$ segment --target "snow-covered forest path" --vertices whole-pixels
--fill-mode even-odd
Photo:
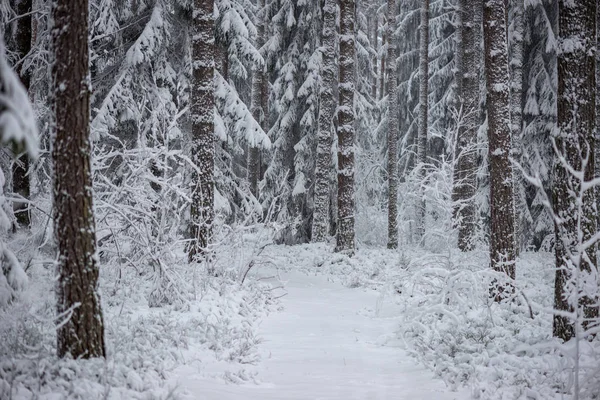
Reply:
[[[180,371],[177,381],[186,398],[208,400],[274,399],[281,400],[345,399],[444,400],[469,398],[465,392],[451,392],[442,381],[434,378],[432,372],[419,365],[401,348],[382,344],[396,329],[397,319],[385,316],[393,315],[393,310],[384,308],[376,318],[374,312],[379,296],[377,292],[364,289],[351,289],[328,281],[326,276],[310,276],[297,272],[283,274],[287,295],[281,299],[285,310],[270,314],[261,324],[260,332],[263,342],[259,345],[262,357],[258,365],[256,379],[260,381],[258,385],[253,383],[238,385],[207,379],[188,367]]]

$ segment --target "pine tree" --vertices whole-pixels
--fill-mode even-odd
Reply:
[[[419,99],[418,122],[417,147],[417,162],[419,166],[419,182],[422,183],[425,177],[425,167],[427,147],[428,123],[428,98],[429,92],[428,88],[429,74],[429,0],[422,0],[420,14],[419,59]],[[425,232],[425,204],[421,188],[419,190],[416,208],[417,213],[416,218],[416,232],[419,240],[423,240]]]
[[[476,176],[477,154],[473,148],[477,140],[477,135],[479,111],[479,77],[481,53],[480,48],[480,28],[475,17],[483,7],[481,0],[460,0],[458,8],[459,20],[458,28],[459,32],[456,69],[457,94],[459,99],[462,116],[455,145],[455,152],[454,179],[452,197],[454,205],[454,218],[455,224],[458,228],[458,246],[460,250],[467,251],[472,250],[474,242],[475,225],[475,212],[474,197],[476,189]]]
[[[511,143],[510,128],[508,56],[506,38],[506,26],[507,4],[502,0],[484,1],[483,26],[488,119],[488,151],[490,186],[490,207],[491,211],[490,232],[490,259],[492,268],[497,271],[503,272],[511,278],[515,278],[514,204],[512,166],[510,161]],[[503,288],[499,287],[494,295],[497,300],[501,299]]]
[[[192,124],[192,142],[191,146],[192,160],[196,168],[192,173],[192,197],[190,231],[191,242],[188,251],[190,261],[195,260],[196,256],[206,252],[212,236],[212,226],[214,219],[214,165],[215,161],[214,126],[215,89],[214,84],[214,51],[215,47],[214,28],[214,2],[210,0],[194,0],[194,9],[192,43],[192,58],[193,68],[191,104],[190,108]]]
[[[315,176],[314,209],[312,228],[312,242],[321,242],[325,240],[329,230],[329,200],[331,183],[330,178],[330,172],[332,161],[331,151],[333,130],[333,120],[336,103],[334,92],[336,75],[335,60],[335,46],[337,45],[336,0],[326,0],[323,9],[322,58],[322,62],[318,127],[316,171]]]
[[[103,319],[98,289],[98,275],[94,213],[92,202],[92,178],[90,160],[91,147],[89,137],[89,99],[90,93],[88,63],[88,0],[57,0],[53,5],[52,13],[54,21],[53,40],[55,59],[53,69],[56,121],[56,132],[52,154],[54,162],[54,217],[55,235],[58,247],[57,328],[57,348],[60,358],[69,354],[75,358],[105,356]]]
[[[340,14],[339,63],[339,96],[337,133],[338,141],[338,226],[336,251],[353,254],[355,249],[354,204],[354,145],[355,139],[354,126],[355,54],[355,36],[354,32],[355,0],[339,0]]]
[[[388,130],[387,137],[387,149],[388,159],[387,163],[388,183],[388,241],[387,248],[394,249],[398,247],[398,228],[397,224],[398,212],[397,207],[398,185],[398,167],[397,163],[399,130],[398,113],[397,79],[396,62],[396,40],[390,40],[387,49],[387,94],[388,100],[387,123]],[[387,0],[387,28],[386,35],[390,38],[394,38],[396,29],[396,0]]]
[[[592,0],[583,0],[576,2],[561,0],[559,4],[559,43],[560,49],[558,57],[558,125],[559,133],[555,136],[556,146],[559,153],[555,157],[553,172],[553,208],[555,217],[555,259],[556,265],[554,306],[559,311],[572,311],[573,307],[583,308],[584,328],[598,316],[597,299],[590,298],[588,294],[572,293],[571,290],[580,290],[579,285],[570,288],[567,284],[574,274],[573,268],[579,268],[584,275],[591,273],[596,267],[595,245],[584,250],[585,254],[576,255],[581,252],[580,245],[596,234],[596,215],[593,190],[583,191],[583,199],[578,194],[582,189],[582,182],[576,175],[566,169],[565,163],[574,171],[583,174],[583,180],[588,181],[594,178],[595,112],[595,67],[594,52],[596,28],[596,2]],[[553,335],[567,341],[575,335],[574,322],[564,315],[555,315],[553,323]],[[574,304],[567,299],[575,295],[580,304]]]
[[[15,10],[19,17],[16,22],[15,44],[18,55],[21,59],[27,56],[31,49],[32,37],[32,20],[31,16],[32,6],[32,0],[16,0]],[[13,165],[12,171],[13,175],[13,192],[29,200],[30,194],[29,156],[25,154],[19,156],[17,161]],[[14,206],[16,221],[20,226],[29,227],[30,223],[30,216],[27,205],[22,203],[15,203]],[[24,87],[29,91],[30,87],[31,73],[24,65],[27,62],[23,62],[21,68],[20,77]]]

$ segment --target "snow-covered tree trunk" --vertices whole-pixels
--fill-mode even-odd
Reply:
[[[507,3],[502,0],[489,0],[484,2],[483,26],[484,34],[484,52],[485,56],[488,122],[490,201],[491,218],[490,223],[490,259],[492,268],[497,271],[506,273],[510,278],[515,278],[514,204],[512,167],[509,159],[511,148],[509,97],[509,82],[508,57],[506,37],[506,29]],[[495,294],[497,300],[501,299],[504,288],[498,287]]]
[[[579,245],[592,237],[596,232],[596,216],[593,191],[588,189],[581,199],[576,195],[581,189],[581,180],[565,168],[565,163],[576,172],[583,173],[583,180],[591,180],[594,176],[595,78],[595,65],[594,54],[596,26],[596,2],[592,0],[581,0],[576,2],[561,0],[559,4],[559,32],[557,121],[559,131],[555,138],[559,153],[555,159],[553,171],[553,208],[555,216],[555,252],[556,264],[555,287],[555,309],[563,311],[572,311],[573,303],[567,299],[574,296],[579,299],[579,304],[583,309],[583,318],[590,322],[598,316],[598,309],[593,298],[570,291],[580,289],[567,284],[573,275],[573,268],[578,268],[587,273],[596,268],[595,245],[588,249],[580,260],[573,260],[570,255],[580,253]],[[567,340],[574,336],[574,321],[563,315],[554,315],[553,332],[554,336]],[[582,209],[582,216],[575,212],[580,205]]]
[[[16,51],[21,59],[30,52],[32,40],[32,20],[31,16],[32,6],[32,0],[16,0],[15,12],[21,17],[17,19],[15,37]],[[19,155],[17,162],[13,163],[12,175],[13,192],[29,200],[30,194],[29,157],[27,154]],[[24,227],[29,227],[30,223],[30,215],[28,209],[28,205],[24,203],[14,203],[14,210],[17,224]],[[28,91],[30,87],[31,72],[21,64],[20,73],[19,75],[24,86]]]
[[[333,130],[333,119],[336,105],[335,90],[336,69],[335,60],[336,32],[336,0],[326,0],[323,8],[322,61],[319,112],[315,180],[314,203],[314,209],[312,227],[312,242],[321,242],[326,239],[329,229],[329,198],[331,185],[330,176],[332,161],[331,151]]]
[[[355,12],[355,0],[339,0],[340,14],[339,61],[339,97],[337,134],[338,140],[338,225],[336,251],[353,254],[355,249],[354,204],[354,151],[355,131],[354,122],[355,38],[354,26]]]
[[[379,21],[377,11],[378,7],[376,3],[371,9],[373,13],[371,17],[372,21],[371,32],[371,38],[370,38],[372,46],[375,51],[372,58],[373,71],[371,92],[371,96],[375,101],[377,98],[377,82],[378,76],[377,72],[378,50],[378,30],[379,28],[378,23]]]
[[[387,164],[388,182],[388,248],[393,249],[397,248],[398,244],[398,231],[397,220],[398,212],[397,207],[398,185],[398,166],[397,164],[399,127],[398,114],[397,80],[396,63],[396,41],[392,39],[396,28],[396,0],[387,0],[387,35],[390,39],[387,48],[387,91],[388,100],[387,123],[388,128],[387,137],[387,144],[388,160]]]
[[[262,81],[266,79],[265,68],[264,64],[255,68],[252,79],[250,110],[255,120],[260,123],[263,130],[267,131],[265,114],[262,108],[263,91],[265,87]],[[260,179],[260,154],[258,146],[248,145],[247,176],[251,193],[257,198],[259,197],[258,190],[258,183]],[[264,16],[266,11],[264,5],[264,0],[257,0],[257,20],[255,24],[257,30],[257,34],[255,42],[256,49],[260,50],[265,42],[265,21]]]
[[[472,250],[474,242],[475,222],[475,210],[474,197],[477,185],[476,178],[477,154],[474,147],[477,141],[480,89],[479,83],[481,54],[480,47],[480,26],[477,22],[476,15],[481,13],[483,6],[481,0],[460,0],[458,11],[459,15],[458,34],[458,46],[456,58],[457,77],[457,93],[462,111],[462,116],[458,130],[455,146],[454,157],[455,157],[453,179],[454,179],[452,197],[454,205],[454,222],[458,229],[458,246],[461,251],[467,251]]]
[[[74,358],[105,356],[103,319],[98,289],[98,274],[95,225],[92,200],[92,177],[90,161],[89,118],[90,79],[88,65],[88,0],[58,0],[53,3],[52,12],[54,26],[52,30],[55,61],[52,70],[54,82],[56,129],[52,153],[54,164],[54,221],[55,237],[58,245],[57,328],[57,351],[60,358],[69,354]]]
[[[214,70],[215,66],[214,59],[215,46],[214,31],[214,0],[194,0],[192,39],[192,59],[193,69],[190,112],[191,110],[192,129],[191,158],[196,168],[192,173],[192,196],[190,229],[190,237],[191,241],[188,250],[189,260],[193,261],[197,255],[205,253],[210,242],[212,233],[212,226],[214,219],[214,165],[215,147],[214,124]]]
[[[429,42],[429,0],[422,0],[420,14],[419,57],[419,99],[418,122],[417,145],[417,162],[419,166],[419,183],[421,184],[425,178],[425,168],[427,143],[428,125],[428,90],[429,68],[429,58],[428,54]],[[419,188],[417,193],[416,216],[416,233],[419,240],[423,239],[425,232],[425,204],[421,188]]]
[[[383,33],[382,37],[380,61],[379,80],[380,84],[379,95],[379,100],[383,99],[385,92],[385,76],[386,66],[385,68],[386,60],[384,48],[385,49],[387,45],[387,30]],[[384,17],[383,26],[385,26],[386,22]]]
[[[509,31],[510,61],[509,65],[510,71],[510,107],[512,150],[512,157],[521,164],[522,152],[523,101],[523,56],[524,44],[523,40],[524,34],[524,0],[511,0],[510,7],[512,19],[509,26]],[[514,203],[515,208],[514,212],[515,222],[515,251],[517,255],[521,246],[523,212],[521,210],[527,207],[524,190],[524,183],[522,175],[518,169],[513,166],[514,187],[513,192],[515,198]]]

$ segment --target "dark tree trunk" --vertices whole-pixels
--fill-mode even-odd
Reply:
[[[509,158],[511,150],[510,121],[509,106],[509,83],[508,56],[506,38],[506,30],[507,2],[503,0],[490,0],[484,2],[484,12],[483,19],[487,98],[488,124],[490,191],[490,206],[491,212],[490,231],[490,259],[492,268],[497,271],[506,273],[510,278],[515,279],[514,203],[512,166]],[[504,287],[498,284],[494,291],[495,300],[500,300],[503,296]]]
[[[15,10],[18,15],[25,15],[17,20],[15,39],[16,49],[18,54],[21,59],[27,55],[31,49],[32,37],[32,18],[30,13],[32,9],[32,0],[15,0]],[[29,159],[27,153],[19,156],[17,160],[12,167],[13,181],[13,192],[29,200],[30,194]],[[14,209],[17,225],[29,228],[30,223],[30,217],[29,206],[25,203],[14,203]],[[26,90],[29,91],[31,75],[29,70],[23,68],[23,64],[21,64],[20,78]]]
[[[339,97],[337,133],[338,139],[338,225],[336,251],[353,254],[355,249],[354,210],[354,149],[355,135],[354,120],[355,60],[355,34],[354,30],[355,0],[339,0],[340,14],[339,65]]]
[[[417,162],[420,168],[418,177],[420,185],[416,207],[416,233],[419,241],[423,241],[425,233],[425,203],[422,191],[421,186],[425,178],[425,167],[427,146],[428,124],[428,95],[429,61],[428,53],[429,41],[429,0],[421,0],[420,21],[420,31],[419,42],[420,46],[419,53],[419,100],[418,123],[417,148]]]
[[[191,242],[188,249],[189,260],[194,261],[197,255],[206,253],[212,234],[212,227],[214,219],[214,155],[215,151],[214,120],[214,54],[215,50],[214,27],[214,0],[194,0],[194,8],[192,50],[193,68],[191,106],[192,132],[191,154],[192,160],[197,169],[192,172],[192,196],[190,230],[190,236]]]
[[[595,79],[595,61],[592,53],[596,42],[588,39],[596,36],[596,2],[592,0],[582,0],[575,2],[561,0],[559,4],[559,36],[562,49],[558,56],[558,126],[560,133],[555,137],[557,148],[568,165],[576,171],[583,171],[584,180],[591,180],[594,175]],[[596,268],[595,245],[587,250],[587,257],[577,258],[578,247],[596,233],[596,213],[594,209],[594,190],[587,190],[580,197],[581,181],[568,172],[557,156],[554,163],[553,190],[553,209],[560,222],[555,224],[555,252],[556,264],[555,287],[555,309],[563,311],[572,311],[576,305],[582,310],[583,324],[584,330],[593,319],[598,317],[598,308],[594,304],[596,299],[577,293],[578,304],[571,304],[566,297],[574,295],[569,290],[579,290],[579,284],[573,289],[565,284],[573,278],[574,268],[578,268],[585,274]],[[574,322],[565,316],[555,315],[553,323],[553,335],[567,341],[575,335]],[[581,46],[564,45],[576,43]],[[572,260],[569,254],[577,256]],[[587,164],[582,163],[587,156]]]
[[[378,50],[378,23],[377,4],[373,8],[371,33],[371,37],[370,39],[375,53],[373,57],[373,74],[371,92],[371,96],[375,101],[377,98],[377,66],[378,56],[377,58]]]
[[[263,91],[265,86],[262,81],[266,79],[266,66],[261,66],[253,71],[252,85],[251,90],[251,104],[250,109],[255,120],[261,124],[261,128],[266,131],[266,118],[264,118],[264,113],[262,109],[262,103]],[[257,198],[259,197],[258,188],[258,183],[260,179],[260,154],[258,146],[248,145],[247,176],[251,193]],[[265,22],[264,15],[266,11],[264,5],[264,0],[258,0],[257,5],[258,10],[256,23],[257,35],[255,44],[256,48],[260,50],[264,43]]]
[[[396,41],[393,39],[396,28],[396,0],[387,0],[387,17],[388,23],[387,36],[392,40],[389,40],[387,55],[388,62],[387,63],[388,126],[387,143],[388,161],[387,165],[388,181],[388,242],[387,247],[395,250],[398,246],[397,205],[398,187],[398,176],[397,153],[399,131],[398,112],[397,84],[396,61]]]
[[[516,161],[522,164],[522,136],[523,114],[523,58],[524,44],[523,40],[524,32],[524,0],[510,0],[510,19],[509,40],[510,60],[509,64],[510,70],[510,112],[511,122],[512,156]],[[524,225],[524,218],[522,210],[526,208],[524,181],[523,176],[516,166],[513,165],[513,192],[514,198],[515,253],[518,255],[522,246]]]
[[[380,78],[380,83],[379,100],[380,100],[384,97],[385,91],[385,85],[386,57],[384,52],[382,52],[380,60],[380,74],[379,80]],[[381,48],[383,49],[386,45],[387,41],[387,30],[384,31],[382,38],[382,44]],[[384,20],[384,26],[385,24],[385,18]]]
[[[98,291],[98,269],[96,259],[96,248],[95,225],[92,200],[92,178],[90,162],[89,119],[90,112],[89,103],[90,90],[88,64],[88,0],[56,0],[52,10],[55,28],[52,32],[56,60],[53,69],[56,121],[56,133],[52,153],[54,164],[54,213],[55,235],[58,246],[58,270],[57,309],[58,313],[57,352],[60,357],[70,354],[73,358],[105,356],[103,319]]]
[[[477,134],[480,110],[479,103],[480,94],[479,83],[481,54],[480,49],[480,33],[481,27],[476,16],[481,14],[483,5],[481,0],[459,0],[459,15],[457,53],[456,59],[457,67],[457,92],[462,110],[462,118],[456,141],[452,198],[454,205],[454,223],[458,230],[458,246],[461,251],[468,251],[473,250],[475,225],[475,211],[474,198],[477,184],[476,180],[477,154],[474,147],[477,141]]]
[[[315,177],[314,206],[314,212],[312,224],[312,242],[325,242],[329,229],[329,199],[331,188],[330,174],[332,162],[331,148],[333,136],[333,119],[336,105],[335,90],[336,69],[335,60],[336,32],[336,0],[325,0],[323,11],[324,15],[322,37],[323,58],[322,65],[322,81],[320,89],[320,101],[318,125],[317,150],[317,155]]]

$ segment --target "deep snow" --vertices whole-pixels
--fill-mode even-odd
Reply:
[[[390,303],[382,309],[376,306],[379,294],[371,289],[350,289],[328,281],[326,276],[305,274],[291,270],[281,275],[286,287],[281,290],[283,310],[270,315],[261,324],[259,332],[264,341],[259,346],[263,359],[255,368],[255,382],[238,385],[206,377],[205,367],[201,363],[183,366],[173,371],[171,383],[175,383],[185,398],[230,400],[267,399],[307,400],[316,399],[388,399],[435,400],[468,399],[466,392],[451,392],[442,381],[433,377],[433,373],[421,366],[402,349],[389,340],[396,329],[399,319],[390,316],[398,314]],[[269,270],[262,273],[268,276]]]

